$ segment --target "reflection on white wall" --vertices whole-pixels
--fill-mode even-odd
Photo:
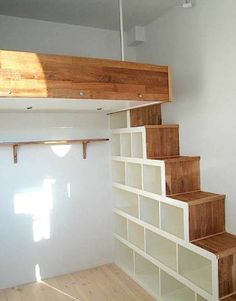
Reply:
[[[36,264],[35,267],[35,277],[37,282],[41,282],[42,281],[40,268],[39,264]]]
[[[71,198],[71,185],[69,182],[67,185],[67,192],[68,198]]]
[[[39,242],[43,239],[50,239],[51,232],[50,217],[50,212],[53,208],[53,201],[52,186],[55,182],[55,179],[49,178],[44,179],[42,187],[30,189],[27,191],[15,194],[14,199],[14,208],[15,214],[28,214],[32,215],[33,223],[33,238],[35,242]]]
[[[71,149],[71,145],[53,145],[55,146],[51,146],[52,151],[59,157],[63,158],[64,157],[65,157],[70,150]]]

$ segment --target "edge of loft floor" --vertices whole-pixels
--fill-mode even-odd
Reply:
[[[130,278],[130,277],[114,264],[109,264],[87,270],[66,275],[61,276],[46,280],[41,283],[34,283],[10,289],[0,290],[0,301],[68,301],[72,300],[87,301],[155,301],[155,299],[148,294],[145,290]]]

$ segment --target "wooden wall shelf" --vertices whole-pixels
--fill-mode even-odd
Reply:
[[[0,76],[1,80],[0,91],[0,97],[47,98],[83,99],[88,100],[94,99],[107,100],[129,100],[166,102],[171,100],[172,96],[171,87],[171,74],[169,66],[161,66],[144,64],[132,62],[125,62],[110,60],[75,57],[70,56],[54,55],[0,50]]]
[[[18,161],[18,155],[17,153],[18,147],[22,146],[31,145],[51,145],[49,146],[56,145],[68,145],[82,143],[83,147],[83,159],[86,159],[87,157],[87,145],[90,143],[98,142],[102,142],[109,141],[109,139],[107,138],[102,138],[100,139],[89,139],[69,140],[54,140],[38,141],[34,141],[14,142],[2,142],[1,141],[0,146],[11,146],[13,149],[13,155],[14,163],[16,164]]]

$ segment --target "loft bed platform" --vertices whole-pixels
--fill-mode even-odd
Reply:
[[[0,110],[10,110],[30,106],[33,102],[38,110],[43,110],[48,106],[53,110],[83,110],[98,110],[102,108],[107,112],[117,111],[154,104],[168,102],[172,100],[171,81],[171,74],[169,66],[161,66],[137,63],[133,62],[125,62],[103,59],[85,58],[79,57],[14,51],[0,50]]]

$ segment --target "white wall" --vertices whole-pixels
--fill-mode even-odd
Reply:
[[[112,214],[110,160],[109,143],[88,145],[88,160],[82,160],[81,145],[74,145],[63,159],[59,157],[47,146],[39,146],[23,147],[19,149],[19,162],[16,166],[12,162],[12,149],[5,147],[0,149],[0,284],[0,288],[9,287],[20,284],[35,281],[35,265],[40,264],[42,278],[49,277],[83,269],[113,261]],[[68,25],[17,18],[0,16],[0,49],[23,50],[47,53],[51,53],[120,59],[119,33],[105,30]],[[105,114],[86,113],[74,114],[10,113],[0,113],[0,141],[50,139],[73,139],[93,137],[105,137],[109,136],[108,123],[108,118]],[[37,212],[43,208],[47,208],[53,199],[53,207],[50,211],[51,236],[49,240],[34,241],[32,212],[36,213],[35,219],[43,218]],[[31,214],[15,213],[26,209],[21,205],[19,209],[16,204],[18,199],[22,205],[27,199],[37,207],[31,208]],[[49,188],[43,190],[43,181],[48,178],[57,181],[52,186],[52,193]],[[135,59],[134,49],[129,49],[130,59]],[[71,197],[68,196],[67,184],[71,184]],[[46,194],[40,196],[38,202],[34,203],[39,192]]]
[[[193,9],[185,10],[178,8],[174,9],[151,24],[146,29],[146,42],[137,49],[137,60],[147,62],[171,65],[173,69],[174,103],[167,105],[163,105],[163,118],[165,122],[177,123],[181,125],[182,154],[199,154],[202,158],[202,188],[210,191],[227,194],[226,206],[227,210],[227,229],[236,234],[236,221],[235,217],[236,207],[236,192],[235,188],[236,170],[236,120],[235,116],[236,106],[236,28],[235,24],[236,16],[236,0],[196,0],[196,5]]]
[[[109,142],[88,145],[88,160],[82,160],[82,145],[73,145],[65,157],[61,158],[48,146],[23,146],[19,148],[17,165],[13,165],[12,149],[8,147],[0,147],[0,244],[0,288],[31,282],[35,280],[35,265],[39,264],[43,278],[79,270],[113,261],[112,230],[112,213]],[[47,139],[71,139],[101,137],[109,137],[107,116],[100,114],[91,114],[82,113],[78,114],[64,113],[51,114],[29,113],[15,114],[0,113],[0,133],[1,141],[7,141]],[[43,239],[37,242],[37,229],[33,230],[33,219],[42,220],[44,214],[43,209],[47,209],[52,200],[54,206],[50,211],[50,223],[51,233],[49,239]],[[42,193],[43,183],[47,179],[56,180],[45,192],[37,198],[37,193]],[[23,213],[31,207],[23,205],[27,199],[33,207],[30,213]],[[70,192],[67,188],[70,184]]]
[[[61,54],[101,58],[120,59],[120,36],[119,31],[113,31],[80,26],[71,25],[34,20],[0,15],[0,49],[28,51],[57,54]],[[133,61],[136,59],[136,52],[134,47],[126,47],[126,59]]]

